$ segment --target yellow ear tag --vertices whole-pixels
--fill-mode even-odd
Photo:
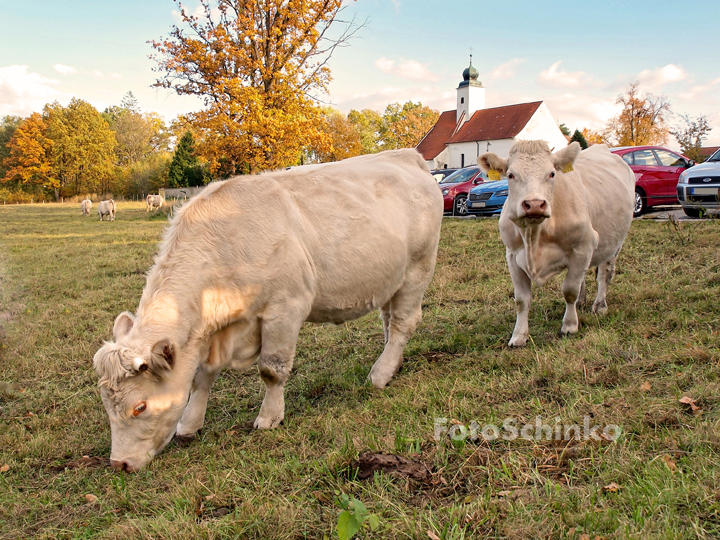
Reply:
[[[568,173],[574,170],[573,165],[568,163],[562,167],[562,172],[564,173]]]
[[[491,168],[488,172],[488,179],[492,181],[496,181],[501,179],[501,175],[499,171],[492,169]]]

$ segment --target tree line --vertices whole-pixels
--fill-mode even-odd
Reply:
[[[45,106],[42,113],[32,113],[29,117],[5,116],[0,124],[0,199],[12,202],[76,196],[112,194],[130,197],[155,193],[162,187],[183,187],[204,185],[214,178],[226,178],[235,174],[260,172],[243,160],[244,167],[228,168],[226,159],[218,159],[212,168],[213,157],[220,155],[220,150],[203,139],[203,145],[197,145],[194,134],[195,126],[185,118],[176,119],[168,126],[157,113],[142,113],[132,92],[128,92],[119,106],[108,107],[101,113],[84,100],[73,98],[66,108],[56,102]],[[416,146],[437,120],[439,112],[410,101],[402,105],[398,103],[389,104],[383,114],[370,109],[352,110],[346,116],[331,107],[317,107],[315,120],[321,139],[301,148],[287,160],[275,164],[280,168],[293,165],[328,162],[384,150]]]

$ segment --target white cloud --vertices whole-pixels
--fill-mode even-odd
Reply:
[[[602,130],[609,119],[619,114],[620,106],[615,103],[615,99],[606,99],[594,95],[578,94],[567,92],[544,98],[554,118],[560,123],[564,123],[572,130],[576,129],[589,128],[593,130]]]
[[[398,13],[399,15],[400,11],[401,3],[399,0],[391,0],[391,2],[397,14]]]
[[[677,95],[682,99],[688,101],[696,101],[701,99],[708,95],[708,91],[717,92],[716,86],[720,86],[720,77],[705,84],[692,86],[684,92],[681,92]]]
[[[93,70],[93,73],[96,77],[101,78],[103,77],[103,73],[101,71],[97,70]]]
[[[116,73],[111,73],[109,74],[110,78],[115,79],[120,79],[123,77],[120,74]]]
[[[519,65],[526,60],[517,58],[494,67],[489,74],[489,78],[495,80],[512,78],[514,75],[514,68]]]
[[[35,73],[28,73],[28,65],[13,65],[0,68],[0,117],[9,114],[14,115],[27,116],[33,112],[39,112],[45,104],[52,101],[69,99],[69,95],[56,89],[59,81],[47,78]]]
[[[651,88],[656,87],[661,87],[668,83],[681,81],[687,78],[686,72],[680,67],[673,64],[669,64],[665,66],[654,70],[644,70],[636,77],[642,87],[647,87]]]
[[[403,104],[408,101],[419,102],[428,107],[441,111],[455,109],[456,95],[455,91],[445,91],[434,85],[421,85],[419,86],[404,86],[400,87],[390,86],[383,87],[369,92],[348,94],[342,94],[334,92],[331,100],[336,107],[346,114],[350,109],[361,110],[366,108],[377,111],[382,114],[388,105],[395,102]]]
[[[56,71],[64,75],[73,74],[77,73],[78,70],[75,68],[70,66],[66,66],[62,64],[56,64],[53,66]]]
[[[414,60],[410,60],[404,61],[396,65],[395,61],[382,57],[375,61],[375,66],[383,72],[397,76],[404,79],[426,82],[435,82],[439,80],[439,77],[433,73],[425,66]]]
[[[575,89],[584,88],[590,86],[592,82],[592,77],[584,72],[575,72],[561,71],[560,68],[561,61],[557,61],[548,68],[540,73],[537,82],[542,85],[558,88],[571,88]]]

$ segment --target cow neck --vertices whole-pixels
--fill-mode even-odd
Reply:
[[[183,347],[190,339],[192,330],[200,325],[200,319],[197,307],[199,302],[192,294],[193,288],[184,288],[180,286],[185,280],[165,276],[162,269],[154,268],[149,276],[138,308],[136,325],[146,341],[158,341],[162,339],[170,339],[178,346]]]
[[[526,253],[526,265],[531,279],[535,280],[538,275],[535,264],[539,257],[541,251],[542,239],[548,239],[551,235],[550,231],[553,229],[552,216],[539,224],[533,225],[528,225],[524,227],[519,227],[521,237],[522,237]]]

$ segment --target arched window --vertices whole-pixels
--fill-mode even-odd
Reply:
[[[460,103],[463,104],[464,104],[464,97],[461,97]]]

